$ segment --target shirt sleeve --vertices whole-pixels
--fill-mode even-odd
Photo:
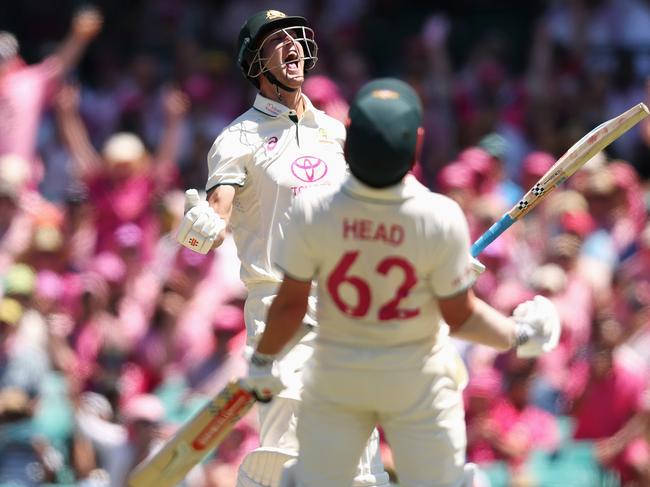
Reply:
[[[248,149],[234,140],[228,137],[229,129],[226,129],[214,142],[208,154],[207,160],[208,164],[208,177],[206,185],[207,192],[218,185],[226,184],[244,186],[247,174],[246,165],[253,157]]]
[[[308,241],[308,222],[310,218],[309,206],[305,204],[305,198],[296,198],[290,211],[289,220],[285,226],[285,230],[282,244],[278,246],[275,264],[284,274],[294,279],[302,281],[311,281],[316,272],[315,260],[311,251],[311,246]]]
[[[444,210],[444,221],[441,226],[441,231],[435,248],[440,249],[438,262],[430,276],[430,286],[436,296],[442,298],[453,296],[467,289],[473,285],[476,277],[471,265],[470,242],[469,231],[466,219],[460,207],[454,201],[447,200]]]

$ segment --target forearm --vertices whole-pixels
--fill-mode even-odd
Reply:
[[[172,170],[178,156],[178,151],[180,146],[181,132],[181,120],[167,120],[154,158],[156,164],[155,171],[159,179],[164,180]]]
[[[230,185],[223,185],[215,188],[208,193],[207,198],[210,205],[217,215],[226,222],[226,227],[218,236],[213,245],[213,249],[219,247],[225,239],[227,226],[229,223],[232,212],[232,208],[235,195],[235,188]]]
[[[462,324],[451,331],[451,335],[457,338],[489,346],[502,351],[509,350],[517,344],[517,327],[515,321],[507,317],[480,299],[476,298],[472,300],[472,313]]]
[[[64,75],[73,70],[78,63],[86,49],[91,39],[87,39],[73,33],[70,33],[65,39],[55,54],[61,62],[62,68],[62,72]]]
[[[73,18],[69,33],[55,54],[61,60],[64,74],[73,69],[78,63],[88,45],[98,34],[101,30],[103,22],[103,17],[99,10],[93,7],[84,7],[76,12]]]
[[[307,303],[291,303],[285,302],[276,298],[270,307],[265,330],[257,346],[257,352],[269,355],[278,355],[290,342],[302,325],[305,314],[307,310]]]
[[[100,157],[90,141],[89,137],[83,122],[78,113],[59,111],[57,115],[58,123],[64,143],[70,154],[75,173],[80,177],[85,177],[85,176],[101,167]]]
[[[182,91],[174,89],[164,89],[162,96],[162,102],[164,113],[164,125],[162,137],[160,139],[155,157],[155,173],[159,183],[163,188],[170,183],[171,175],[175,173],[175,167],[181,143],[183,124],[190,105],[189,99]]]

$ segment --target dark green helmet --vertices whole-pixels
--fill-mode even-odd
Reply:
[[[422,125],[422,104],[415,90],[402,81],[392,78],[383,78],[369,82],[360,89],[350,107],[349,114],[349,123],[346,139],[346,159],[353,175],[362,182],[372,187],[380,188],[397,184],[411,168],[415,160],[419,129]]]
[[[266,59],[262,58],[261,53],[264,40],[273,32],[284,29],[291,33],[293,38],[302,44],[304,55],[304,68],[305,72],[313,68],[316,64],[318,47],[314,39],[314,33],[305,18],[300,16],[288,16],[282,12],[275,10],[267,10],[256,13],[245,22],[240,31],[238,41],[238,51],[237,62],[246,78],[259,88],[259,82],[258,77],[270,69],[266,64]]]

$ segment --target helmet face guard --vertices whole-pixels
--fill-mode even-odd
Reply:
[[[266,72],[278,67],[282,66],[287,63],[285,61],[273,66],[269,65],[270,58],[263,57],[263,51],[267,41],[280,32],[292,39],[292,42],[299,43],[302,47],[302,56],[296,61],[304,61],[304,72],[313,68],[317,62],[317,58],[318,47],[314,39],[314,31],[310,28],[306,26],[297,25],[275,30],[264,37],[257,49],[247,50],[250,60],[245,75],[249,78],[256,78]]]
[[[314,31],[310,28],[306,19],[299,16],[287,16],[281,12],[273,10],[259,12],[248,19],[240,31],[238,42],[238,52],[237,61],[245,77],[259,89],[259,76],[266,73],[266,77],[271,77],[270,70],[285,64],[281,63],[277,66],[269,66],[269,58],[263,58],[262,52],[266,42],[274,35],[280,32],[287,38],[291,38],[302,46],[302,57],[297,61],[303,61],[304,73],[316,65],[318,48],[314,38]]]

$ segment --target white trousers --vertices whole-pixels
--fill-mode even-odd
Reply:
[[[303,390],[302,373],[305,364],[312,355],[314,332],[307,335],[287,352],[279,362],[281,378],[288,387],[267,404],[258,404],[260,430],[260,447],[280,450],[284,454],[298,457],[297,419]],[[388,487],[389,482],[388,474],[384,471],[379,449],[379,434],[371,428],[364,440],[363,445],[351,460],[353,466],[354,487]],[[263,321],[273,296],[267,287],[249,291],[245,309],[246,322],[250,337],[257,335],[263,327]],[[254,485],[244,481],[243,477],[261,478],[258,472],[242,473],[240,468],[239,486]],[[269,483],[257,483],[266,487],[278,487],[279,475],[270,475],[274,479]],[[274,463],[269,460],[268,465]]]
[[[466,379],[466,370],[451,343],[427,360],[423,370],[364,370],[340,368],[327,370],[314,359],[310,362],[297,429],[300,453],[295,469],[296,487],[347,487],[351,485],[356,469],[356,459],[362,452],[369,436],[377,423],[382,426],[392,450],[400,487],[456,487],[464,484],[464,473],[466,438],[462,392]]]

